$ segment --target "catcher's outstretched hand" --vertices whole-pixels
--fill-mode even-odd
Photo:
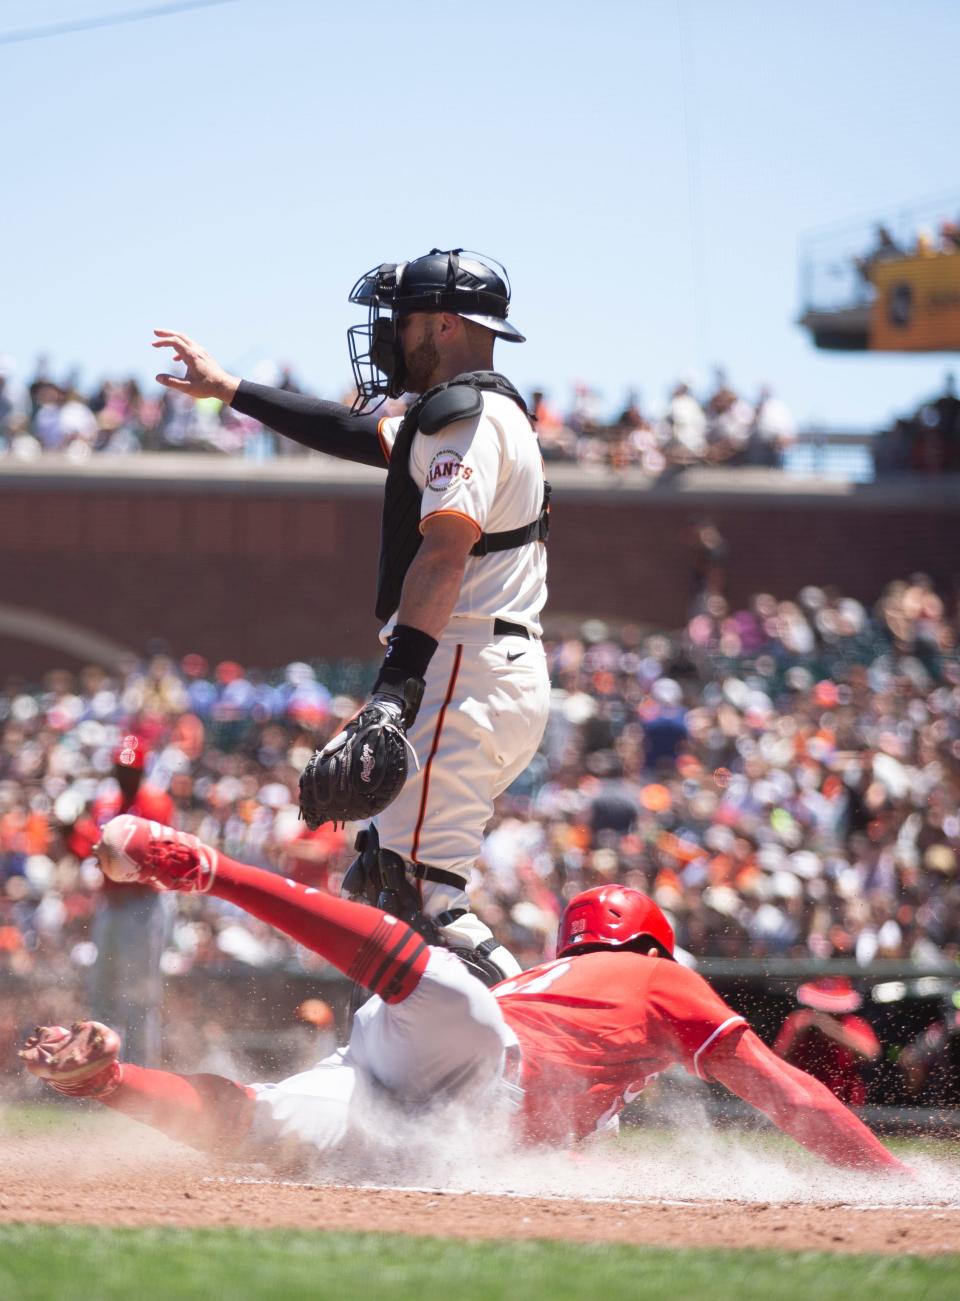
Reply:
[[[231,375],[198,343],[181,332],[155,328],[154,333],[157,337],[152,346],[156,348],[169,348],[174,352],[173,361],[183,363],[187,370],[182,377],[164,373],[157,374],[155,378],[164,387],[184,393],[195,399],[208,398],[217,398],[227,405],[232,401],[240,382],[239,378]]]

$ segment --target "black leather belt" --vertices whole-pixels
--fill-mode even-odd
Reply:
[[[533,636],[527,627],[501,619],[495,619],[493,631],[495,636],[502,636],[511,635],[529,639]]]

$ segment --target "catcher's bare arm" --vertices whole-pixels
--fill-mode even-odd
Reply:
[[[157,337],[153,347],[172,349],[175,359],[187,368],[183,377],[160,373],[155,378],[163,386],[197,399],[213,397],[307,447],[344,459],[382,469],[387,466],[378,435],[378,420],[373,416],[354,416],[344,405],[241,380],[228,373],[199,343],[179,332],[155,329]]]
[[[867,1127],[820,1082],[777,1057],[752,1030],[747,1029],[723,1039],[709,1057],[705,1067],[710,1076],[769,1117],[781,1130],[818,1155],[836,1164],[868,1170],[907,1172],[907,1168],[883,1146]]]
[[[455,515],[436,515],[423,522],[423,542],[405,577],[397,620],[398,624],[410,626],[438,639],[446,626],[455,607],[463,579],[466,560],[477,537],[477,531],[472,522]]]

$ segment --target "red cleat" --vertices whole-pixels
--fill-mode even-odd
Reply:
[[[109,821],[103,829],[101,841],[95,850],[100,866],[106,876],[117,882],[148,884],[159,890],[176,890],[184,892],[208,892],[215,877],[218,858],[217,851],[204,844],[196,837],[131,814],[122,814]]]
[[[68,1096],[104,1098],[116,1089],[122,1079],[122,1067],[118,1059],[121,1038],[114,1030],[94,1021],[77,1021],[70,1029],[60,1026],[37,1027],[19,1054],[29,1072],[48,1083],[59,1092]]]

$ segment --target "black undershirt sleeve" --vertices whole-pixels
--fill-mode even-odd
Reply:
[[[347,406],[242,380],[231,404],[236,411],[253,418],[277,432],[307,447],[336,457],[382,469],[386,468],[385,457],[378,434],[378,418],[371,415],[352,415]]]

